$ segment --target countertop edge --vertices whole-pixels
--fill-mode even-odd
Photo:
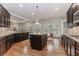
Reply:
[[[79,42],[79,39],[75,38],[76,37],[71,37],[71,36],[67,34],[62,34],[65,35],[78,42]]]

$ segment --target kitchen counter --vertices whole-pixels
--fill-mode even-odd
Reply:
[[[24,40],[27,40],[29,36],[29,32],[23,33],[21,33],[9,31],[6,33],[4,31],[5,34],[0,35],[0,56],[5,54],[10,47],[14,44],[18,42],[20,42]]]
[[[72,56],[79,56],[79,36],[78,35],[74,35],[64,34],[61,36],[62,47],[63,46],[67,54],[67,55]]]
[[[19,34],[26,33],[30,33],[28,32],[19,32],[11,31],[7,31],[9,32],[5,32],[1,34],[0,33],[0,37],[9,36],[7,35],[16,34],[18,33]]]
[[[67,36],[76,41],[79,42],[79,36],[78,35],[74,35],[64,34],[63,35]]]
[[[16,33],[15,31],[10,31],[0,34],[0,37],[3,37],[9,35]]]

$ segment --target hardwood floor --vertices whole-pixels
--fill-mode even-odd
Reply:
[[[21,42],[19,42],[14,44],[7,52],[4,56],[66,56],[66,54],[63,48],[60,44],[60,43],[59,39],[54,39],[48,40],[47,44],[42,51],[38,51],[38,50],[31,49],[29,41],[29,39]]]

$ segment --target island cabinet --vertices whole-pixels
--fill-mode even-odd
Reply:
[[[45,35],[42,35],[30,34],[30,41],[31,47],[32,49],[41,50],[46,46],[47,42],[47,35],[43,34]]]

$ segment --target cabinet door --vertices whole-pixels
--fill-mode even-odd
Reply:
[[[0,43],[0,56],[1,54],[1,41]]]
[[[9,46],[11,47],[12,46],[14,42],[14,37],[13,39],[12,34],[9,39]]]
[[[1,47],[0,51],[0,55],[4,55],[6,51],[5,46],[5,40],[1,42],[0,45],[0,49]]]
[[[71,56],[75,56],[75,47],[71,45]]]
[[[2,13],[3,13],[1,5],[0,6],[0,27],[2,24]]]
[[[73,20],[73,18],[72,9],[70,8],[67,13],[67,25],[68,27],[72,26]]]
[[[7,26],[10,27],[10,14],[8,14],[7,19],[7,23],[8,21]]]
[[[6,49],[7,51],[10,47],[9,44],[9,40],[7,38],[6,43]]]
[[[7,17],[6,15],[6,25],[8,28],[8,14],[6,12]]]
[[[6,28],[6,11],[4,11],[4,21],[3,19],[4,22],[3,23]]]
[[[79,11],[79,4],[75,4],[73,3],[70,7],[67,13],[67,22],[69,27],[73,27],[72,26],[75,20],[74,19],[74,14],[78,9]]]
[[[6,9],[1,5],[0,6],[0,26],[3,27],[10,27],[10,15]]]

